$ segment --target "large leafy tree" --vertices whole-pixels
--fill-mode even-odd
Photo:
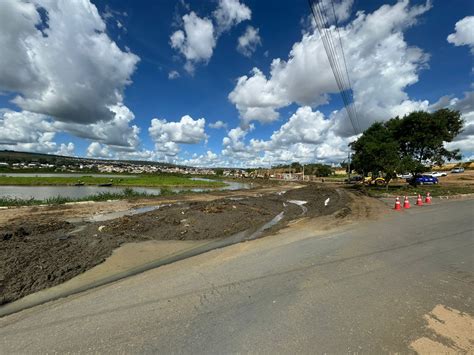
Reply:
[[[392,133],[387,126],[387,124],[376,122],[364,132],[362,136],[356,141],[350,144],[354,151],[352,163],[352,168],[366,177],[370,172],[373,176],[377,176],[381,171],[389,181],[393,176],[393,172],[397,170],[400,162],[400,158],[398,152],[398,143],[393,137]]]
[[[354,152],[352,165],[355,170],[365,175],[369,174],[378,175],[381,171],[388,180],[397,172],[408,172],[417,173],[425,171],[430,164],[442,165],[445,160],[460,159],[459,150],[448,150],[444,147],[446,142],[451,142],[462,130],[463,122],[459,111],[442,109],[432,113],[420,111],[414,112],[402,118],[396,117],[384,123],[377,122],[367,129],[357,141],[350,144]]]
[[[452,141],[462,130],[463,122],[459,111],[446,109],[442,109],[432,113],[417,111],[409,114],[401,119],[397,117],[387,122],[388,127],[392,133],[395,140],[399,141],[399,150],[402,163],[400,168],[413,172],[421,172],[425,170],[426,165],[441,165],[447,160],[460,159],[459,150],[450,151],[445,148],[444,143]]]

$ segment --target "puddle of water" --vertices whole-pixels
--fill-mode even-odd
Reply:
[[[298,205],[299,206],[303,206],[301,205],[307,204],[307,201],[301,200],[288,200],[287,202]]]
[[[230,199],[228,200],[237,201],[243,200],[246,198],[242,197],[231,197],[227,199]]]
[[[257,238],[266,230],[272,227],[278,223],[282,220],[284,216],[284,212],[282,211],[270,221],[265,224],[252,234],[245,240],[252,240]]]

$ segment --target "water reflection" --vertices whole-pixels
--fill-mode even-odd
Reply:
[[[112,187],[91,186],[0,186],[0,197],[6,198],[4,197],[23,199],[32,199],[42,200],[59,196],[72,199],[80,199],[85,197],[102,193],[121,193],[125,187],[111,186]],[[247,189],[251,187],[251,184],[243,183],[232,181],[224,181],[227,185],[219,189],[207,188],[169,188],[174,192],[188,191],[199,192],[217,190],[228,190]],[[161,195],[161,188],[143,187],[132,187],[133,191],[155,195]],[[206,180],[213,181],[208,179]]]

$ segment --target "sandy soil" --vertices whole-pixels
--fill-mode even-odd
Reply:
[[[474,354],[474,318],[469,314],[463,313],[457,310],[439,304],[429,313],[424,316],[426,323],[427,332],[430,336],[423,337],[415,340],[409,346],[419,354]]]
[[[32,293],[64,282],[101,263],[112,254],[113,250],[126,243],[157,240],[177,240],[192,241],[224,238],[245,230],[255,230],[272,219],[280,213],[284,212],[283,220],[275,226],[268,233],[272,232],[297,219],[331,215],[335,213],[336,218],[344,218],[352,212],[349,205],[351,198],[345,191],[326,186],[308,185],[303,187],[299,186],[288,186],[295,189],[286,191],[283,186],[262,188],[258,190],[184,196],[180,200],[160,199],[159,204],[171,203],[151,212],[118,218],[104,222],[84,222],[72,223],[68,219],[80,217],[92,217],[98,210],[82,205],[76,205],[65,210],[48,208],[19,213],[0,228],[0,279],[1,295],[0,303],[7,303]],[[113,206],[128,206],[128,202],[120,201]],[[112,206],[108,206],[102,211],[110,211]],[[303,205],[300,201],[307,201]]]
[[[439,178],[441,184],[442,183],[452,184],[463,185],[474,185],[474,170],[467,170],[463,173],[458,173],[456,174],[448,173],[448,176]]]

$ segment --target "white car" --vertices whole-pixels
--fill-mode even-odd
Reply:
[[[440,177],[447,176],[447,173],[445,172],[432,172],[424,174],[427,175],[434,177]]]
[[[398,178],[405,179],[410,179],[414,176],[410,173],[403,173],[405,174],[401,174],[397,175]]]

